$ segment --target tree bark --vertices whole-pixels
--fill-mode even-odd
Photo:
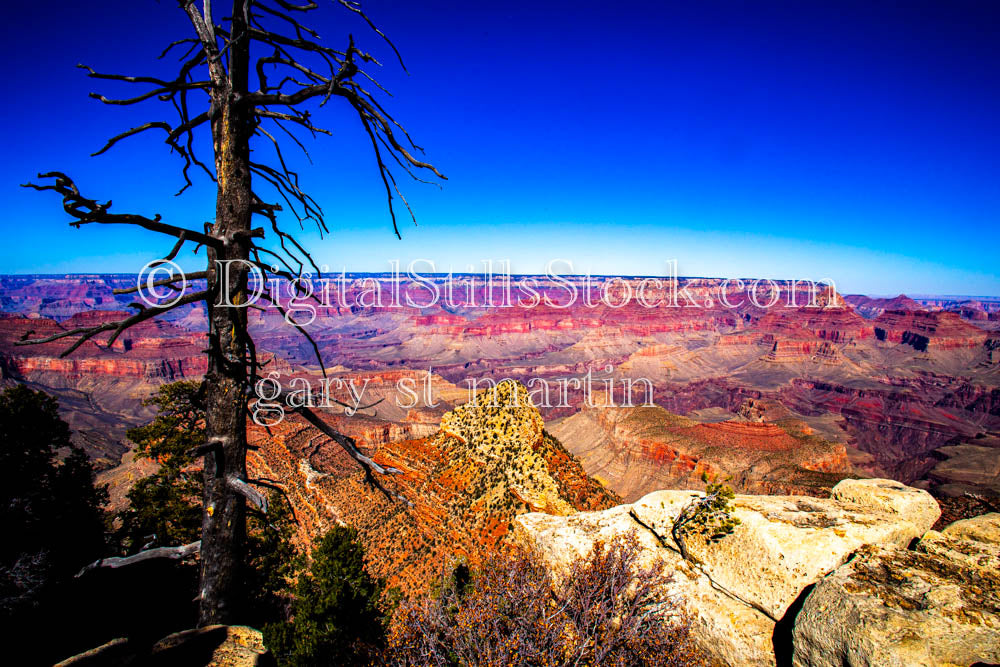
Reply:
[[[215,223],[209,234],[223,242],[221,249],[208,251],[210,292],[215,296],[208,301],[210,361],[205,379],[206,441],[216,446],[204,458],[204,496],[199,625],[232,623],[239,610],[239,588],[246,538],[246,500],[228,481],[229,477],[246,481],[246,308],[226,305],[246,303],[251,220],[251,179],[249,141],[253,131],[252,112],[247,103],[249,50],[244,11],[245,0],[234,0],[228,79],[214,91],[212,129],[218,185]],[[228,273],[218,261],[231,261]]]

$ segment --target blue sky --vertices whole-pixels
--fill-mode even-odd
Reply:
[[[317,115],[335,134],[309,143],[314,165],[301,164],[305,184],[324,207],[334,234],[322,241],[308,230],[302,234],[320,261],[336,269],[386,271],[390,260],[433,259],[440,270],[465,270],[485,259],[510,259],[516,272],[542,272],[550,259],[569,259],[580,273],[663,274],[670,259],[678,259],[681,274],[813,279],[833,278],[843,292],[1000,295],[1000,263],[996,261],[1000,210],[1000,4],[993,2],[618,2],[371,2],[365,8],[399,46],[411,74],[402,73],[383,44],[332,2],[312,15],[322,37],[337,46],[349,32],[386,64],[378,76],[396,96],[387,102],[449,179],[442,189],[404,182],[420,225],[404,224],[402,242],[392,235],[377,172],[361,129],[346,110],[332,103]],[[123,88],[86,79],[76,62],[120,73],[168,73],[174,62],[155,60],[165,43],[191,32],[175,2],[109,0],[101,3],[34,2],[9,7],[2,40],[12,62],[2,127],[6,158],[0,165],[0,191],[7,205],[0,268],[4,273],[133,271],[169,250],[169,241],[139,229],[69,228],[56,196],[17,188],[37,172],[58,168],[74,176],[86,195],[114,201],[116,210],[162,214],[173,223],[196,227],[213,216],[214,193],[206,180],[178,199],[179,162],[153,134],[89,158],[108,136],[168,113],[155,102],[123,109],[86,98],[89,91],[121,92]]]

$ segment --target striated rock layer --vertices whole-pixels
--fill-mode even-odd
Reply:
[[[779,422],[728,421],[703,423],[671,413],[659,407],[612,408],[586,409],[553,425],[552,432],[582,463],[587,473],[601,480],[627,500],[632,501],[658,488],[703,488],[702,474],[728,480],[738,490],[750,493],[793,493],[825,496],[833,485],[850,474],[852,469],[844,445],[816,437],[808,426],[793,419],[784,419]]]
[[[701,422],[731,421],[745,399],[774,402],[827,442],[845,445],[850,468],[826,456],[826,462],[769,471],[777,457],[766,448],[753,457],[746,480],[736,480],[745,491],[811,493],[838,481],[821,475],[848,472],[922,482],[939,494],[992,491],[991,482],[968,474],[986,451],[941,449],[974,445],[1000,434],[1000,307],[995,299],[844,299],[825,289],[812,304],[801,284],[794,300],[789,298],[790,281],[762,282],[755,300],[735,283],[702,277],[645,283],[639,278],[596,277],[588,301],[583,278],[569,278],[579,299],[565,308],[566,287],[539,280],[539,294],[552,298],[531,307],[505,307],[504,287],[473,281],[445,300],[444,277],[430,278],[442,299],[428,304],[428,287],[387,275],[350,275],[330,307],[321,308],[309,328],[328,371],[399,379],[401,374],[428,371],[436,380],[473,394],[470,383],[511,378],[526,382],[582,382],[595,373],[616,383],[611,406],[624,406],[622,381],[647,381],[654,404]],[[135,294],[113,295],[114,288],[135,286],[135,276],[0,276],[0,380],[25,383],[55,394],[78,439],[102,469],[116,465],[126,448],[125,429],[150,418],[139,402],[164,381],[200,377],[205,368],[205,314],[202,308],[178,308],[166,321],[143,323],[108,347],[105,333],[63,358],[64,341],[28,347],[14,345],[24,336],[46,336],[122,317]],[[247,313],[259,352],[286,383],[293,376],[318,378],[314,347],[273,310]],[[585,391],[575,390],[537,403],[545,420],[564,418],[595,405]],[[606,289],[613,302],[643,286],[651,308],[632,300],[619,308],[600,303],[600,290]],[[384,425],[381,442],[428,435],[428,430]],[[379,412],[385,422],[404,424],[407,410],[386,399]],[[608,477],[619,451],[593,452],[609,462]],[[629,483],[625,488],[637,495],[656,487]],[[770,441],[734,432],[739,443]],[[383,303],[372,296],[373,285],[382,289]],[[675,476],[666,476],[662,483],[681,484]],[[407,294],[421,307],[404,306]],[[933,473],[943,458],[955,460]],[[447,410],[467,399],[448,400]]]

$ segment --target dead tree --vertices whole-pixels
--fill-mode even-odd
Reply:
[[[102,154],[126,138],[149,132],[163,132],[168,148],[181,157],[182,192],[191,185],[192,171],[201,171],[218,186],[214,223],[205,223],[203,228],[164,222],[161,217],[112,212],[112,203],[83,196],[71,177],[59,172],[44,173],[26,187],[58,192],[75,228],[91,223],[136,225],[171,237],[176,241],[164,259],[172,260],[186,243],[206,248],[207,270],[189,278],[205,279],[207,288],[167,305],[132,304],[138,312],[122,320],[63,332],[21,345],[73,338],[63,357],[100,334],[110,332],[108,346],[127,328],[187,304],[204,303],[208,311],[208,368],[200,393],[206,412],[206,441],[197,453],[204,456],[205,486],[201,550],[200,624],[228,623],[234,619],[245,540],[246,501],[264,507],[246,472],[246,406],[259,371],[255,345],[248,332],[247,308],[249,267],[259,268],[266,281],[275,275],[291,281],[311,270],[321,273],[309,253],[279,225],[279,212],[287,211],[302,225],[306,220],[328,233],[320,205],[300,187],[298,174],[289,168],[282,151],[282,136],[306,152],[297,132],[331,133],[315,124],[306,102],[319,109],[334,97],[351,106],[371,144],[395,233],[399,234],[393,202],[397,195],[409,209],[389,168],[392,162],[416,180],[419,169],[445,179],[433,165],[418,158],[422,151],[378,99],[385,91],[364,68],[380,63],[356,46],[352,36],[340,50],[320,43],[318,34],[299,19],[319,7],[313,0],[234,0],[229,18],[214,13],[212,0],[178,0],[194,32],[169,44],[160,57],[183,50],[175,78],[101,73],[81,64],[92,79],[133,84],[142,91],[122,99],[90,94],[108,105],[133,105],[149,100],[165,103],[173,120],[153,120],[113,136],[95,155]],[[362,467],[369,483],[392,495],[375,476],[394,473],[361,453],[350,438],[334,430],[306,407],[301,409],[306,419],[348,452]],[[402,67],[397,49],[353,0],[332,0],[363,20],[392,50]],[[211,136],[215,163],[205,163],[196,148],[206,129]],[[251,143],[269,147],[274,155],[271,163],[263,161],[261,146],[251,154]],[[179,275],[159,283],[173,288],[182,279]],[[220,269],[224,260],[238,260],[228,272]],[[274,245],[270,249],[262,244],[269,234]]]

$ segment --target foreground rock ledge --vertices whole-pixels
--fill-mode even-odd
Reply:
[[[844,665],[876,665],[888,667],[988,664],[1000,663],[1000,519],[1000,514],[989,514],[953,524],[940,533],[929,531],[913,550],[891,549],[875,545],[865,546],[853,560],[827,577],[810,594],[796,620],[794,632],[794,664],[803,667],[840,667]]]
[[[668,593],[690,613],[698,642],[711,656],[728,665],[775,665],[775,654],[790,650],[781,634],[808,588],[844,564],[856,552],[869,545],[902,550],[929,530],[941,512],[931,495],[891,480],[845,480],[834,487],[830,500],[796,496],[735,496],[733,514],[742,521],[733,533],[715,544],[690,540],[688,549],[701,565],[690,564],[680,557],[670,536],[672,522],[682,506],[698,493],[690,491],[657,491],[633,504],[563,517],[534,513],[515,518],[514,540],[536,550],[557,573],[575,557],[586,554],[595,543],[625,532],[635,532],[643,548],[641,558],[643,565],[661,559],[674,574]]]

